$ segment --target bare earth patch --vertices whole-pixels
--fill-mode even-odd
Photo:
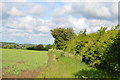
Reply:
[[[42,74],[42,70],[40,69],[36,69],[38,70],[26,71],[19,72],[21,73],[18,75],[6,75],[2,77],[4,78],[34,78],[39,75]]]
[[[25,64],[25,62],[23,61],[19,61],[16,63],[21,64]]]

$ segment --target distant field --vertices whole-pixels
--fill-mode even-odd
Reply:
[[[47,65],[48,58],[47,51],[39,51],[25,50],[9,49],[2,49],[2,63],[3,77],[8,74],[10,75],[10,74],[14,75],[18,75],[20,72],[28,70],[33,70],[44,67]]]

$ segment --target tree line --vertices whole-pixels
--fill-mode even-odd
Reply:
[[[40,44],[38,45],[27,47],[28,50],[38,50],[43,51],[47,51],[52,48],[52,45],[49,45],[51,44],[45,45]]]
[[[9,42],[0,42],[0,48],[9,49],[21,49],[34,50],[46,51],[51,48],[52,48],[52,45],[50,44],[46,45],[40,44],[36,45],[38,44],[21,44]]]

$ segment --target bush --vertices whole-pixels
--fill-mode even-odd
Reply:
[[[41,43],[40,45],[32,46],[26,48],[26,49],[31,50],[37,50],[44,51],[45,49],[43,45]]]
[[[36,50],[44,51],[45,50],[43,45],[41,44],[38,45],[33,48]]]
[[[45,50],[47,51],[52,48],[52,45],[49,44],[45,46]]]

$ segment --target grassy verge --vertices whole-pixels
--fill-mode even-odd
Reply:
[[[49,61],[50,61],[48,66],[44,72],[44,73],[37,77],[40,78],[114,78],[119,77],[119,76],[112,74],[108,73],[105,71],[100,70],[90,67],[84,63],[82,63],[80,57],[79,58],[69,53],[65,53],[62,51],[56,50],[52,50],[48,52],[49,56]]]

